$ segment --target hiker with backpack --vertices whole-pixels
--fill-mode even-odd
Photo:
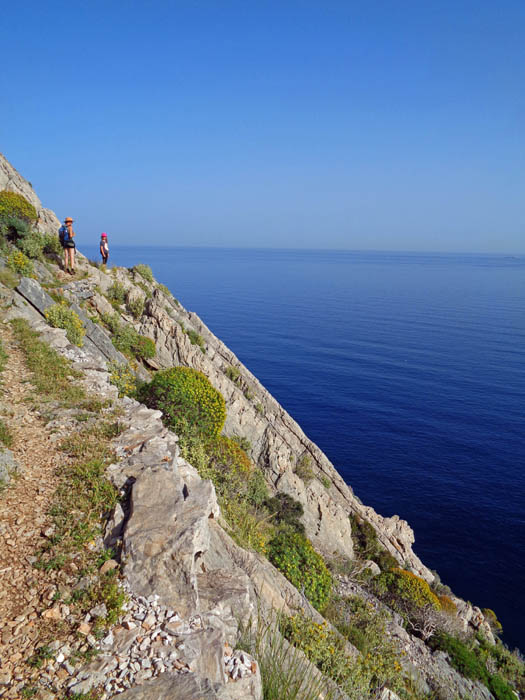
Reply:
[[[59,230],[59,239],[64,251],[64,269],[66,273],[75,274],[75,244],[74,240],[75,234],[72,227],[73,219],[70,217],[66,217],[64,221],[64,225],[61,226]]]

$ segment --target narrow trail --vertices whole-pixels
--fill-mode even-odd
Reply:
[[[34,391],[22,353],[14,341],[10,327],[6,324],[0,324],[0,337],[9,356],[1,380],[0,400],[3,410],[3,416],[14,437],[12,451],[21,471],[0,494],[0,698],[19,698],[20,687],[29,680],[28,673],[35,676],[42,672],[28,667],[25,661],[33,655],[41,633],[42,611],[50,607],[57,588],[55,582],[57,575],[53,572],[44,572],[34,567],[36,555],[52,531],[51,522],[47,513],[58,482],[57,468],[66,458],[54,445],[44,422],[27,401]]]

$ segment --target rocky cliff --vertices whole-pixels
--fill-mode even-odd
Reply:
[[[108,476],[123,497],[105,525],[104,545],[115,549],[122,568],[122,584],[130,600],[115,629],[96,645],[100,653],[96,660],[68,678],[69,691],[83,694],[100,687],[105,698],[121,692],[123,698],[262,698],[260,658],[291,646],[278,630],[262,649],[250,646],[251,655],[236,649],[243,634],[278,613],[291,617],[298,612],[339,638],[348,660],[361,658],[359,650],[332,627],[297,588],[260,553],[239,546],[221,512],[214,486],[181,456],[178,436],[163,424],[162,415],[119,393],[112,383],[112,368],[127,366],[144,382],[160,369],[182,366],[201,371],[226,400],[224,433],[245,440],[251,459],[264,475],[270,492],[287,494],[302,505],[302,523],[308,538],[327,561],[347,561],[349,573],[334,574],[339,595],[363,601],[388,620],[383,633],[398,651],[406,680],[401,697],[494,698],[486,684],[461,674],[443,651],[431,651],[424,631],[406,627],[405,619],[366,587],[356,573],[361,562],[371,576],[380,574],[380,568],[364,556],[356,523],[374,533],[376,544],[417,580],[433,584],[434,576],[412,550],[414,535],[408,524],[397,517],[385,518],[360,502],[321,450],[305,436],[301,428],[239,360],[198,318],[139,268],[102,270],[80,257],[78,277],[71,282],[50,262],[35,265],[35,279],[21,278],[13,290],[1,286],[5,320],[22,317],[79,370],[86,388],[119,408],[122,431],[113,441],[116,459],[108,468]],[[296,698],[333,698],[398,697],[384,687],[375,688],[373,696],[363,690],[339,687],[300,651],[295,660],[305,681]],[[120,323],[155,342],[155,356],[136,362],[115,348],[106,320],[117,311]],[[86,333],[82,349],[72,344],[62,330],[48,326],[44,312],[56,304],[44,287],[57,290],[82,321]],[[0,187],[21,193],[37,207],[40,230],[55,231],[59,224],[53,213],[43,208],[30,186],[0,155]],[[491,629],[480,610],[451,595],[455,631],[468,635],[481,632],[491,645],[495,643]],[[120,304],[111,293],[117,288],[121,295]],[[57,431],[68,432],[57,418]]]

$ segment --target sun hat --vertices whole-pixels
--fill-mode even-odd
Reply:
[[[73,222],[74,220],[70,217],[66,217],[64,220],[65,224],[66,223],[70,221]]]
[[[102,237],[107,238],[107,234],[106,233],[102,233],[101,236]]]

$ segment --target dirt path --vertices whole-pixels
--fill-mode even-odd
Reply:
[[[55,446],[44,423],[26,401],[34,390],[29,382],[30,374],[25,365],[23,355],[14,342],[9,326],[0,323],[0,337],[8,354],[8,359],[2,378],[0,401],[4,408],[4,419],[14,436],[12,451],[21,468],[20,472],[0,494],[0,698],[18,698],[23,687],[41,672],[26,665],[26,660],[34,654],[41,632],[42,612],[51,606],[56,589],[56,573],[42,571],[34,567],[35,557],[46,539],[52,533],[50,520],[47,514],[52,496],[58,484],[57,467],[66,458]]]

